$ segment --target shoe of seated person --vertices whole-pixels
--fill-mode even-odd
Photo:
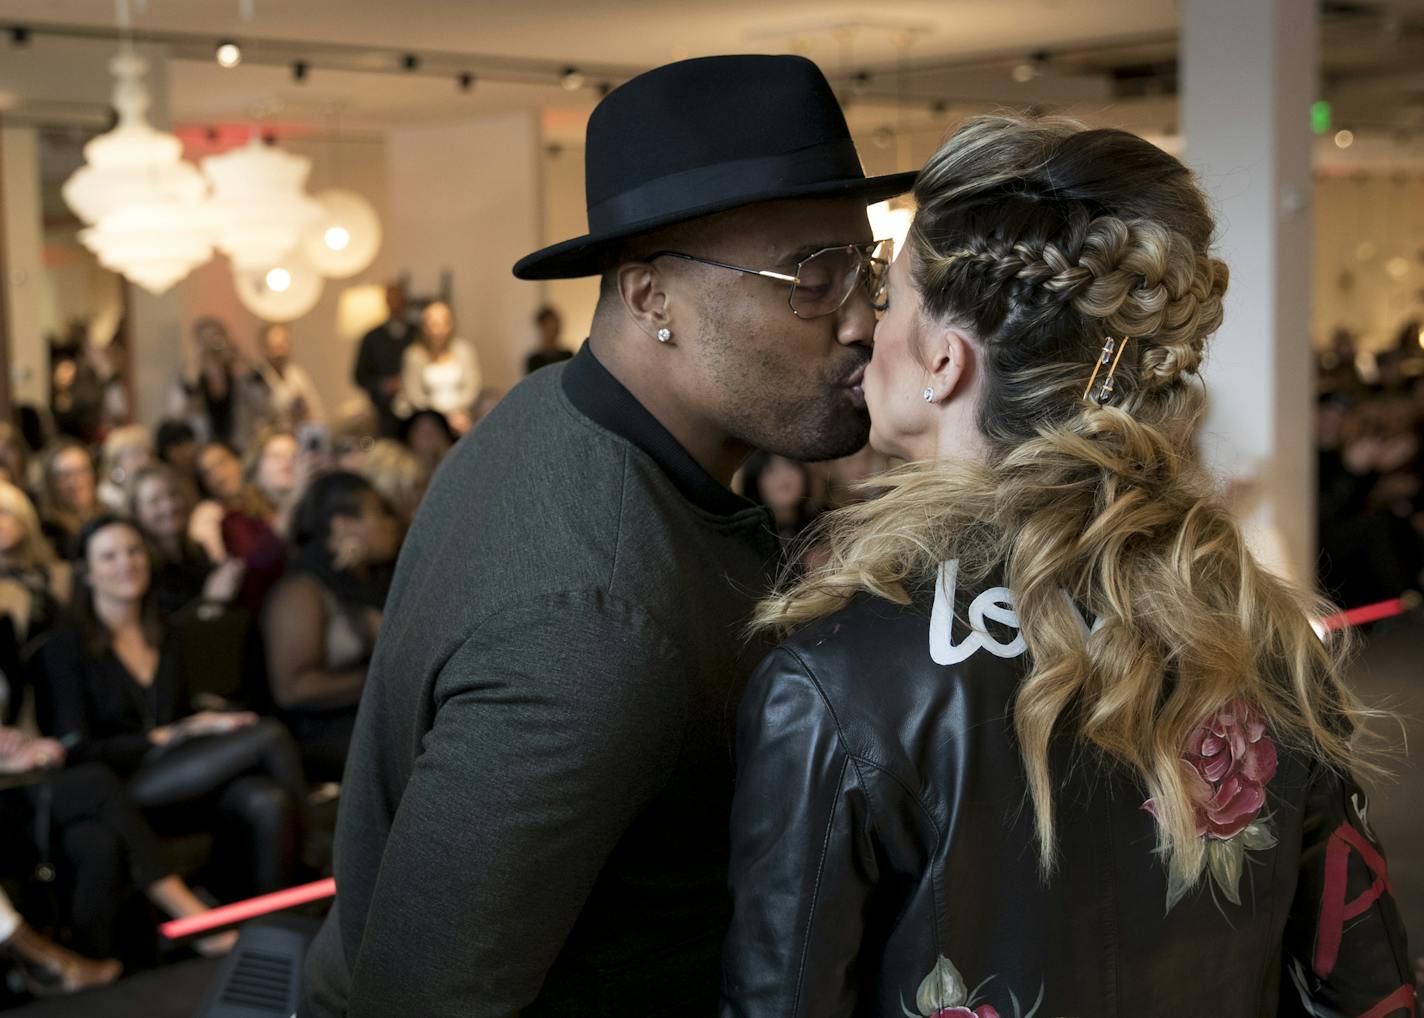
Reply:
[[[94,960],[78,954],[48,939],[27,925],[22,923],[7,941],[0,945],[0,952],[17,963],[30,993],[37,997],[59,996],[108,985],[117,980],[122,971],[122,964],[114,959]]]

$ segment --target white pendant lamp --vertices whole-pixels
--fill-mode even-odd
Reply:
[[[294,250],[304,230],[322,214],[321,206],[303,191],[311,167],[310,160],[264,144],[255,133],[248,145],[203,160],[203,170],[214,187],[210,202],[216,228],[215,245],[229,257],[236,271],[247,272],[269,269]]]
[[[379,250],[382,234],[379,218],[368,201],[354,192],[341,189],[332,189],[318,193],[315,198],[322,208],[322,214],[302,234],[301,251],[316,270],[328,278],[347,278],[360,272],[371,264]]]
[[[308,314],[319,302],[325,280],[300,252],[293,252],[276,262],[259,269],[233,269],[235,290],[241,303],[256,316],[267,322],[289,322]]]
[[[151,101],[144,79],[147,61],[130,51],[122,51],[109,64],[116,79],[113,100],[120,117],[117,127],[85,145],[86,164],[73,174],[61,189],[66,203],[88,227],[78,237],[107,267],[159,295],[211,256],[211,232],[205,209],[207,183],[197,169],[182,159],[182,144],[175,136],[153,128],[145,118]]]

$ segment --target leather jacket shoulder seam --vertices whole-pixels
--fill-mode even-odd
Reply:
[[[812,933],[819,904],[821,887],[835,823],[840,810],[848,770],[853,768],[853,758],[846,752],[837,783],[837,791],[831,812],[827,819],[810,899],[802,940],[801,956],[798,965],[795,992],[793,997],[792,1016],[799,1015],[801,1011],[801,1001],[805,986],[806,969],[812,940]]]
[[[902,777],[884,765],[852,750],[840,720],[823,686],[809,665],[796,649],[783,646],[783,650],[795,661],[798,668],[814,687],[826,710],[836,730],[838,741],[842,750],[852,762],[859,780],[867,795],[867,808],[874,823],[874,804],[869,785],[860,771],[860,765],[864,764],[887,776],[911,799],[930,822],[936,833],[937,843],[942,843],[944,834],[933,814],[919,794],[913,791]]]

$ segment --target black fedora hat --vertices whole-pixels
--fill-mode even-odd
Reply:
[[[529,280],[579,277],[602,272],[608,253],[626,238],[688,220],[761,201],[844,197],[876,202],[910,190],[914,172],[866,178],[842,111],[827,80],[814,62],[795,56],[736,55],[699,58],[666,65],[635,77],[605,97],[590,116],[586,135],[585,164],[588,234],[529,254],[514,265],[514,275]]]

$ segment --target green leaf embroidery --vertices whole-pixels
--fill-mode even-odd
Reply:
[[[1233,904],[1240,905],[1239,883],[1244,869],[1245,849],[1240,839],[1234,838],[1228,841],[1209,839],[1207,848],[1208,860],[1212,876],[1225,897]]]
[[[1259,821],[1250,825],[1240,834],[1239,838],[1245,849],[1254,851],[1269,849],[1275,847],[1278,841],[1267,821]]]
[[[941,956],[935,967],[921,983],[916,996],[916,1004],[922,1016],[930,1016],[945,1008],[964,1006],[968,996],[967,986],[961,974],[948,958]]]

